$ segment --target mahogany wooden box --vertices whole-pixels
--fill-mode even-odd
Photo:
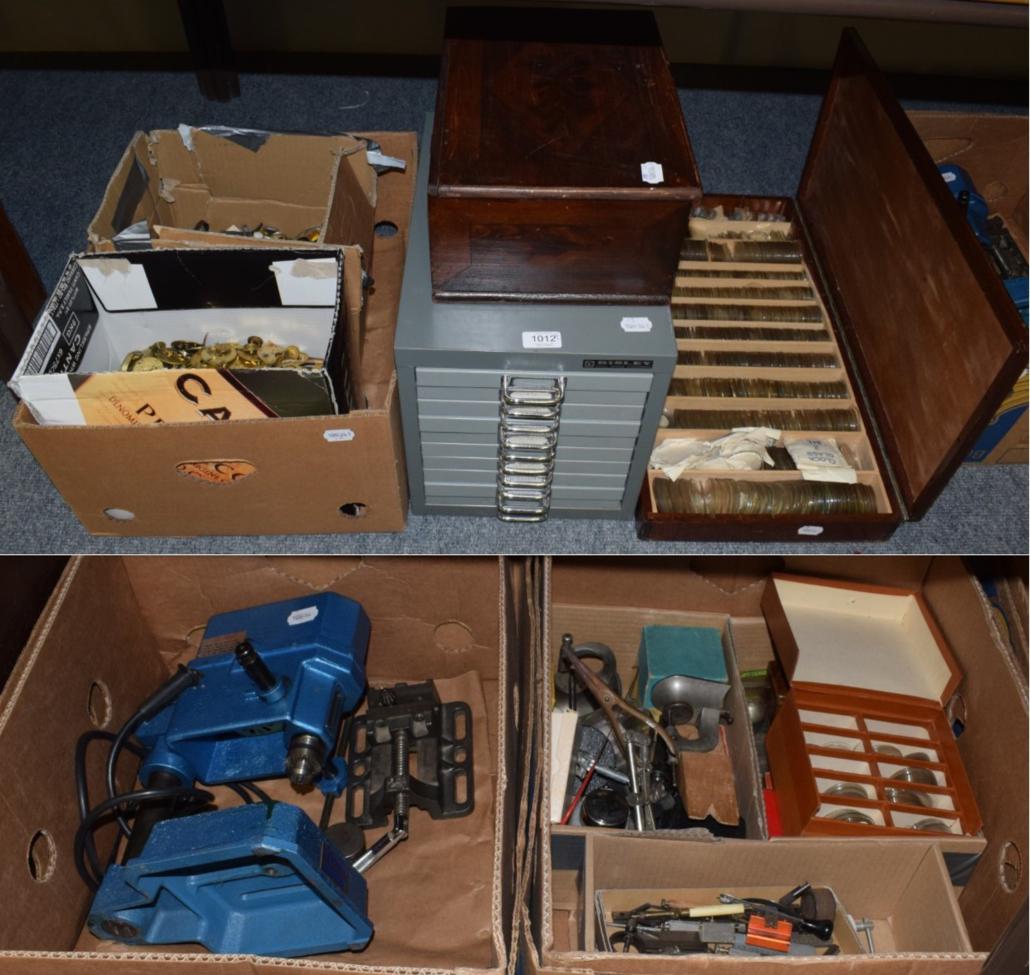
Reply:
[[[449,10],[432,142],[428,210],[433,291],[435,299],[516,300],[667,304],[691,201],[700,195],[700,183],[672,75],[651,12],[517,8],[454,8]]]
[[[728,413],[744,409],[802,411],[798,422],[814,426],[782,432],[781,446],[798,439],[832,436],[847,453],[876,508],[855,514],[699,513],[697,504],[656,500],[670,490],[661,471],[649,470],[638,505],[638,535],[647,539],[839,540],[888,538],[903,519],[918,519],[927,511],[1027,364],[1027,332],[992,265],[944,184],[924,146],[855,32],[847,29],[842,39],[796,199],[704,196],[700,206],[764,210],[788,219],[797,264],[696,261],[698,242],[686,239],[671,304],[679,358],[664,411],[671,425],[659,431],[658,440],[688,436],[710,441],[737,426]],[[835,384],[837,399],[695,395],[697,386],[684,381],[708,377],[766,379],[787,383]],[[720,287],[746,285],[753,295],[733,302],[743,320],[699,321],[711,312],[698,309],[697,286]],[[803,480],[796,470],[721,472],[687,471],[678,478],[707,485],[722,477],[765,484]],[[806,299],[753,298],[755,288],[801,285]],[[808,410],[847,410],[848,431],[831,430]],[[791,321],[762,321],[758,333],[751,328],[762,315],[781,316],[790,308]]]
[[[785,835],[823,835],[974,836],[981,830],[982,820],[944,708],[963,678],[958,664],[922,595],[912,590],[774,573],[763,594],[762,607],[776,653],[791,686],[768,732],[766,744]]]

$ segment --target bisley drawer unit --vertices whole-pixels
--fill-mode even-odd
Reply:
[[[676,357],[671,317],[667,306],[433,300],[430,273],[426,194],[428,158],[423,157],[416,192],[395,347],[412,509],[415,513],[498,515],[509,521],[538,521],[548,516],[629,518],[633,511]],[[422,145],[429,144],[430,122]]]

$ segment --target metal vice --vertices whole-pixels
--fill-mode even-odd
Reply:
[[[365,947],[373,931],[366,914],[366,882],[301,809],[286,803],[261,802],[177,818],[174,803],[147,806],[135,819],[123,862],[107,868],[87,923],[96,936],[139,944],[198,942],[213,951],[293,956]],[[343,718],[357,706],[365,691],[364,665],[370,626],[360,604],[330,592],[213,616],[206,628],[198,656],[190,665],[194,683],[134,730],[145,752],[139,776],[146,788],[169,790],[200,783],[214,785],[288,776],[296,787],[315,786],[327,795],[339,795],[347,783],[346,767],[332,759]]]

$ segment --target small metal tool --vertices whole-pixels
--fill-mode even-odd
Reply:
[[[875,947],[873,934],[874,922],[868,918],[863,918],[859,919],[851,918],[856,931],[865,933],[869,953],[875,953]]]
[[[561,656],[578,677],[584,686],[595,698],[608,719],[620,750],[628,762],[629,752],[625,731],[618,716],[621,713],[638,721],[647,727],[664,742],[672,757],[677,751],[675,743],[663,727],[648,714],[632,705],[602,682],[596,673],[584,664],[573,651],[573,640],[571,634],[565,634],[562,639]]]

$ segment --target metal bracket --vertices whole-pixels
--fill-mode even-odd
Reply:
[[[396,808],[398,795],[405,793],[411,805],[428,812],[433,819],[460,817],[472,813],[474,804],[472,712],[466,702],[441,703],[432,681],[370,690],[367,713],[354,717],[349,744],[349,786],[346,799],[346,819],[365,828],[385,825]],[[406,733],[408,757],[414,755],[414,766],[405,777],[394,774],[393,745],[396,732]],[[407,812],[403,798],[401,812]]]

